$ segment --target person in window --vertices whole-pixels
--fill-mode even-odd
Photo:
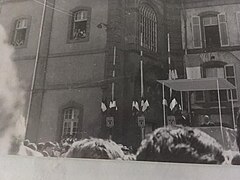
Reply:
[[[204,120],[203,124],[200,125],[202,126],[215,126],[214,122],[211,121],[208,115],[205,115],[203,119]]]

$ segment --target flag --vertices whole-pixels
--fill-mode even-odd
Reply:
[[[110,101],[109,108],[112,109],[110,108],[115,108],[117,111],[117,108],[116,101]]]
[[[139,111],[140,109],[139,110],[139,105],[137,101],[133,101],[132,104],[132,110],[136,110]]]
[[[142,100],[141,102],[142,112],[145,112],[150,105],[149,104],[148,100],[144,100],[146,101]]]
[[[167,100],[165,99],[164,98],[162,104],[166,106],[168,106]]]
[[[167,79],[172,80],[172,71],[173,70],[169,69],[169,78]]]
[[[175,79],[173,80],[178,79],[178,77],[177,70],[175,69],[173,70],[172,71],[172,77],[173,75],[172,79]]]
[[[103,102],[101,102],[101,108],[102,112],[105,112],[107,109],[106,104]]]
[[[169,108],[170,106],[171,112],[177,104],[178,104],[175,98],[171,101]]]

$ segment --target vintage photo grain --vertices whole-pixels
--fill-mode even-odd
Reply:
[[[185,179],[197,177],[210,178],[205,174],[195,174],[187,171],[206,170],[210,168],[215,178],[225,176],[219,172],[235,172],[228,176],[236,179],[237,166],[240,162],[240,90],[240,0],[35,0],[0,0],[0,153],[1,157],[0,178],[15,179],[15,174],[10,171],[11,161],[17,174],[29,171],[26,178],[34,179],[34,174],[40,179],[66,179],[70,177],[81,177],[77,174],[82,174],[82,179],[102,178],[107,179],[120,179],[121,171],[115,171],[121,169],[125,179],[140,179],[145,177],[142,173],[146,170],[146,176],[156,179],[163,174],[156,169],[166,170],[171,168],[174,172],[165,173],[165,179],[178,179],[177,174],[182,174]],[[16,165],[15,161],[24,164],[21,171]],[[105,175],[97,177],[108,168]]]

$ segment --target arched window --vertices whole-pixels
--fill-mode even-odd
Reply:
[[[77,137],[78,129],[79,125],[78,127],[79,117],[79,110],[74,108],[66,108],[65,110],[64,108],[63,115],[63,126],[62,137],[72,136],[73,137]]]
[[[145,4],[142,4],[140,7],[139,12],[140,16],[139,21],[140,19],[140,39],[142,39],[142,43],[141,44],[143,47],[155,52],[157,52],[157,19],[155,11],[149,6]]]

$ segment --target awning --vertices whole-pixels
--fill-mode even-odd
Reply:
[[[200,79],[187,79],[169,80],[156,80],[160,83],[163,84],[168,87],[176,91],[196,91],[213,90],[217,90],[218,85],[216,84],[219,84],[219,90],[229,89],[233,89],[237,88],[225,79],[221,78],[202,78]]]

